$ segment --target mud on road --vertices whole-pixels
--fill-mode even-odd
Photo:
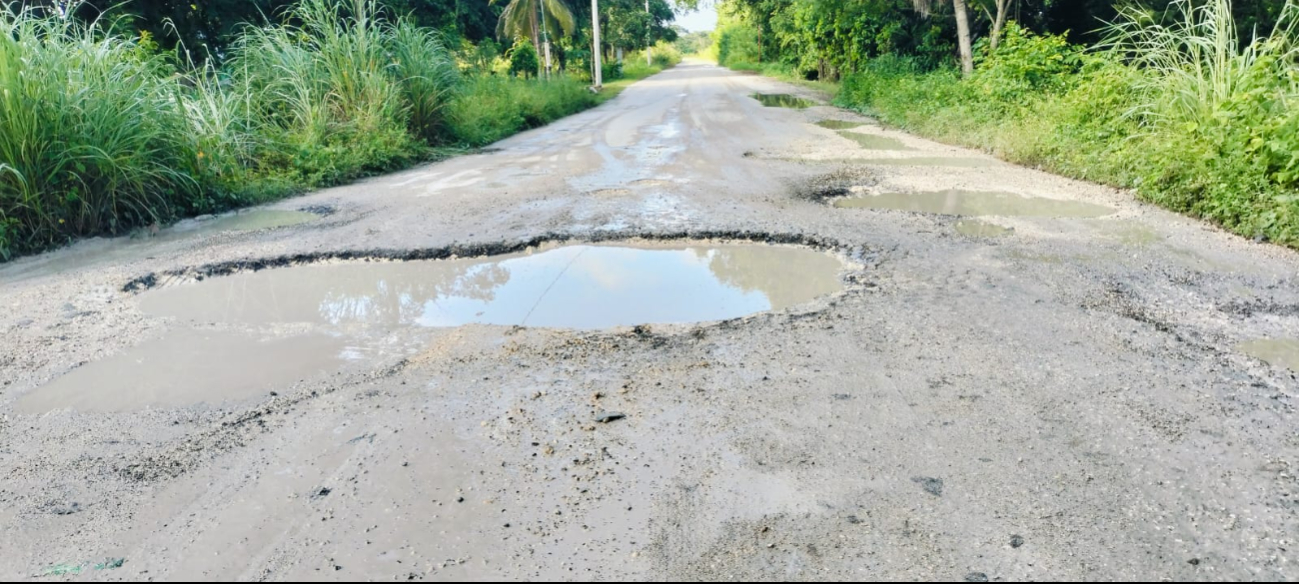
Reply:
[[[1002,579],[1294,579],[1294,539],[1299,536],[1299,429],[1292,339],[1299,336],[1299,257],[1136,202],[1129,194],[1002,163],[988,156],[917,139],[832,107],[805,89],[691,63],[638,83],[604,106],[500,143],[496,149],[285,201],[269,211],[301,211],[294,221],[196,220],[143,240],[89,241],[0,268],[0,579],[461,580],[465,579]],[[675,263],[693,259],[759,304],[722,320],[591,329],[483,323],[414,326],[432,301],[472,302],[505,284],[491,268],[469,268],[437,286],[379,297],[384,278],[338,292],[333,318],[295,318],[309,287],[220,296],[199,316],[145,310],[150,294],[259,279],[282,270],[347,268],[441,259],[491,266],[480,258],[594,244],[672,250]],[[837,286],[806,296],[784,291],[801,277],[750,262],[724,277],[707,250],[757,242],[835,262]],[[807,108],[765,107],[753,94],[790,94],[812,101]],[[194,359],[165,353],[188,342],[212,358]],[[149,375],[88,374],[105,363]],[[232,317],[259,300],[259,319]],[[395,310],[392,327],[364,318]],[[588,275],[617,274],[616,266],[581,268]]]

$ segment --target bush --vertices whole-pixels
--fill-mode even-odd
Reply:
[[[536,75],[540,66],[537,52],[531,42],[524,40],[515,45],[510,54],[510,74],[519,77],[532,77]]]
[[[762,61],[757,40],[757,31],[739,24],[732,24],[721,27],[714,34],[714,44],[716,48],[717,60],[720,65],[730,67],[734,63],[756,63]]]

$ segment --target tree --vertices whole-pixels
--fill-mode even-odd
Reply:
[[[512,0],[503,11],[498,23],[498,36],[513,38],[530,38],[535,46],[542,47],[545,52],[545,61],[546,71],[550,70],[550,59],[549,40],[543,45],[541,36],[544,34],[558,38],[569,36],[575,31],[576,23],[573,13],[562,0]]]
[[[972,35],[970,27],[967,5],[965,0],[952,0],[956,23],[957,31],[958,48],[962,70],[965,75],[971,74],[974,70],[972,40]],[[935,4],[942,0],[913,0],[915,8],[922,16],[927,16]]]

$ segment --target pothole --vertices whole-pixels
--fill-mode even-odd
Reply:
[[[82,412],[122,412],[154,407],[161,408],[211,404],[264,396],[273,388],[285,386],[301,380],[321,379],[341,369],[359,354],[341,337],[322,334],[310,334],[279,338],[225,331],[200,331],[183,328],[168,332],[161,338],[145,342],[116,355],[79,367],[19,399],[16,408],[20,413],[43,413],[60,409],[71,409]]]
[[[724,320],[797,305],[843,290],[840,274],[846,265],[833,255],[802,247],[749,244],[698,244],[672,245],[646,244],[553,246],[532,252],[485,258],[311,265],[243,273],[149,291],[140,296],[140,307],[148,314],[204,323],[239,323],[243,324],[308,323],[338,327],[449,327],[478,324],[590,330],[646,324],[677,324]]]
[[[817,105],[815,102],[789,94],[764,94],[758,93],[751,96],[767,107],[775,107],[795,109],[806,109]]]
[[[1008,216],[1094,218],[1108,215],[1114,212],[1112,208],[1087,202],[1022,196],[1013,193],[947,190],[915,193],[889,193],[836,199],[833,204],[840,208],[860,208],[881,209],[964,216]]]
[[[1299,339],[1260,339],[1237,344],[1237,350],[1275,366],[1286,368],[1299,373]]]
[[[841,131],[837,134],[856,143],[863,149],[872,150],[905,151],[911,149],[904,144],[901,140],[889,137],[855,132]]]
[[[961,219],[955,223],[955,230],[960,234],[971,237],[989,238],[1002,237],[1012,234],[1014,229],[976,219]]]

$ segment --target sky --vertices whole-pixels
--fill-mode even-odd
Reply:
[[[718,17],[716,7],[713,2],[708,1],[700,2],[700,9],[686,14],[677,14],[676,23],[681,26],[692,32],[705,31],[712,31],[716,26]]]

